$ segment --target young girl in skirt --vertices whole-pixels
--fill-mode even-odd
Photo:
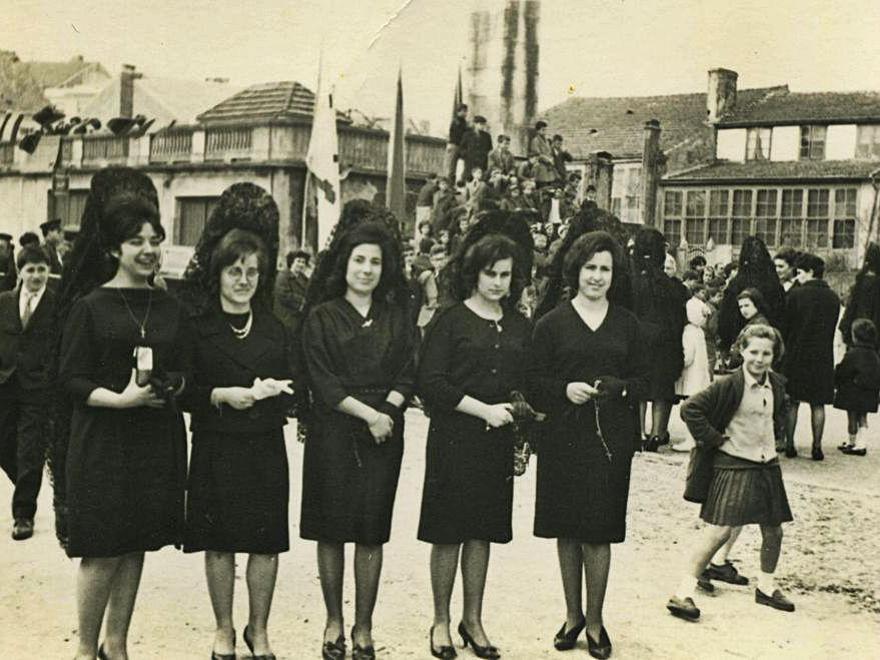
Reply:
[[[834,407],[847,412],[849,440],[838,447],[844,454],[860,456],[866,456],[867,413],[876,413],[878,409],[878,393],[880,393],[880,356],[877,351],[878,335],[876,326],[870,319],[857,319],[851,327],[852,341],[843,359],[835,370],[835,379],[836,391]]]
[[[762,536],[761,569],[755,594],[755,602],[785,611],[794,611],[794,606],[775,584],[774,575],[781,549],[782,533],[781,524],[792,520],[776,452],[775,437],[783,432],[785,419],[784,380],[770,369],[774,358],[782,352],[782,340],[777,331],[767,325],[750,325],[743,329],[736,343],[743,358],[743,367],[727,377],[716,380],[710,387],[688,399],[683,405],[681,414],[698,447],[692,454],[685,499],[702,503],[701,518],[708,524],[701,542],[692,556],[686,573],[666,607],[674,615],[687,620],[697,621],[701,613],[694,603],[694,589],[710,558],[727,542],[734,527],[749,524],[760,524]]]

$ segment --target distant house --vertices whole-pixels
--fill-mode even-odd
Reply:
[[[82,114],[84,105],[105,85],[113,78],[99,62],[86,62],[82,56],[79,55],[66,62],[28,62],[24,64],[29,73],[37,82],[43,90],[43,94],[46,100],[70,116]]]
[[[667,172],[677,171],[711,159],[713,147],[713,129],[707,118],[710,111],[707,92],[658,96],[572,98],[543,112],[551,133],[559,133],[564,139],[564,146],[573,156],[572,167],[585,163],[596,153],[610,153],[614,166],[610,209],[626,222],[641,222],[641,178],[645,122],[658,119],[661,129],[659,146],[665,160]],[[747,106],[774,95],[787,92],[786,86],[740,90],[737,102]]]
[[[48,217],[59,217],[68,228],[79,224],[93,173],[108,165],[126,165],[144,170],[154,181],[159,195],[160,213],[171,245],[179,247],[173,259],[185,262],[186,248],[192,248],[224,189],[235,182],[250,181],[271,192],[280,210],[280,242],[283,250],[301,244],[305,231],[302,218],[305,162],[311,131],[314,94],[299,82],[287,81],[259,84],[240,90],[228,90],[219,98],[209,98],[223,83],[181,83],[139,75],[130,66],[94,100],[89,113],[105,119],[109,116],[140,113],[157,120],[146,135],[113,135],[105,130],[87,135],[44,136],[33,155],[0,140],[0,230],[16,235],[35,228]],[[387,131],[355,125],[347,115],[339,114],[337,123],[342,202],[354,199],[380,200],[385,187],[389,136]],[[445,139],[407,134],[406,165],[410,201],[414,210],[415,194],[428,175],[442,169],[445,156]],[[412,224],[412,216],[400,220]]]
[[[877,210],[880,169],[880,92],[811,93],[788,93],[772,95],[754,104],[740,105],[736,96],[736,73],[722,70],[732,91],[726,111],[712,124],[717,136],[713,160],[682,171],[670,173],[661,180],[662,204],[660,216],[666,236],[672,245],[702,246],[710,239],[723,251],[735,252],[745,236],[759,235],[772,250],[785,246],[806,249],[827,255],[839,252],[855,266],[870,234],[876,241],[878,226]]]
[[[792,93],[787,86],[737,90],[737,73],[723,68],[709,71],[707,93],[644,97],[571,99],[544,112],[552,132],[561,134],[574,158],[573,166],[584,166],[600,152],[613,162],[613,179],[609,196],[611,210],[627,222],[642,222],[647,217],[663,230],[671,246],[689,254],[714,248],[708,258],[722,262],[734,257],[745,236],[758,235],[773,251],[787,245],[827,255],[837,252],[855,265],[870,234],[876,240],[880,223],[876,183],[880,174],[880,92]],[[656,182],[656,206],[647,210],[642,202],[645,149],[649,134],[644,123],[659,119],[660,132]]]

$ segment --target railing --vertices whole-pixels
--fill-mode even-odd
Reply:
[[[15,146],[14,143],[8,142],[0,143],[0,164],[12,164],[14,160],[14,150]]]
[[[83,163],[102,161],[125,161],[129,154],[129,140],[127,137],[105,136],[91,136],[83,138]]]
[[[253,130],[249,127],[233,127],[229,128],[214,128],[206,130],[205,160],[228,160],[247,159],[251,157]]]
[[[344,165],[384,172],[387,166],[389,143],[389,135],[384,132],[361,130],[356,128],[339,130],[339,152],[340,160]],[[422,173],[441,172],[444,166],[445,152],[445,143],[440,140],[407,135],[405,152],[406,156],[406,169],[408,173]]]
[[[193,133],[191,129],[175,130],[155,134],[150,137],[150,145],[149,162],[154,163],[189,161],[192,150]]]

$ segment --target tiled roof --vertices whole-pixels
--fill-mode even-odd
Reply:
[[[80,55],[66,62],[24,62],[23,64],[31,75],[38,83],[43,88],[60,86],[66,83],[76,84],[79,82],[75,79],[77,75],[94,69],[109,75],[99,63],[85,61]]]
[[[254,85],[222,101],[199,116],[198,120],[205,123],[243,121],[261,119],[298,118],[311,117],[313,111],[315,96],[313,92],[296,81],[281,81]]]
[[[873,172],[880,171],[880,161],[841,160],[843,161],[787,161],[783,162],[761,161],[743,163],[727,161],[719,161],[663,177],[663,183],[668,185],[692,182],[710,183],[715,182],[760,181],[781,181],[796,180],[800,181],[843,180],[867,180]]]
[[[850,123],[854,121],[869,120],[880,122],[880,92],[861,91],[855,92],[794,93],[771,95],[752,105],[744,106],[739,104],[721,119],[719,125],[734,126],[769,124],[798,124],[808,122],[829,122]]]
[[[643,142],[643,129],[645,122],[651,119],[659,119],[661,126],[661,148],[665,152],[700,136],[706,129],[707,104],[705,92],[648,97],[572,98],[544,112],[541,116],[548,122],[550,134],[558,133],[565,138],[566,147],[575,158],[583,158],[593,151],[606,151],[618,158],[641,157]],[[739,90],[737,103],[749,107],[765,96],[788,89],[784,86]]]

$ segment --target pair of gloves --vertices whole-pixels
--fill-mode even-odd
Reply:
[[[619,397],[624,395],[627,383],[625,380],[612,376],[600,376],[593,385],[599,392],[598,398]]]

